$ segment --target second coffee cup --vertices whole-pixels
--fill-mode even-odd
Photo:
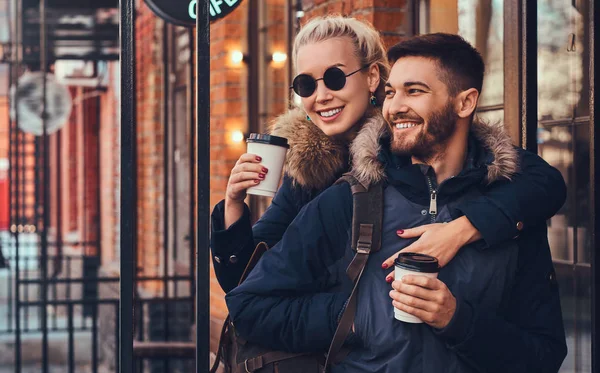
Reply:
[[[406,253],[400,253],[395,261],[395,280],[399,280],[404,276],[408,274],[416,275],[420,275],[433,278],[437,278],[439,270],[438,260],[434,257],[428,255],[408,252]],[[416,317],[394,307],[394,315],[397,320],[410,323],[422,323],[423,321]]]
[[[251,133],[247,140],[247,153],[256,155],[262,157],[261,164],[268,169],[268,172],[263,180],[256,186],[250,188],[246,191],[249,194],[273,197],[278,188],[288,148],[289,148],[288,141],[286,138],[265,134],[261,134]]]

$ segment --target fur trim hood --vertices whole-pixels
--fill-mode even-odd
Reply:
[[[329,137],[311,122],[306,119],[306,115],[301,109],[292,109],[276,118],[271,127],[271,134],[287,138],[290,146],[287,156],[284,170],[293,180],[295,185],[310,189],[323,189],[333,184],[341,174],[347,170],[350,162],[353,175],[364,185],[370,185],[385,178],[384,167],[378,157],[380,146],[379,140],[387,131],[387,125],[382,115],[378,112],[366,118],[358,131],[349,147],[346,141]],[[475,121],[470,130],[493,156],[493,161],[488,165],[486,182],[491,183],[502,178],[510,180],[519,169],[517,151],[512,144],[510,138],[501,126],[487,124],[481,121]]]
[[[511,180],[514,174],[519,171],[519,157],[516,149],[512,144],[510,137],[501,126],[487,123],[476,119],[471,126],[471,132],[494,158],[491,163],[487,165],[487,174],[484,182],[488,184],[501,179]],[[360,131],[356,138],[350,146],[352,157],[352,174],[364,185],[369,185],[382,180],[385,176],[384,167],[378,158],[381,146],[379,140],[387,131],[387,125],[385,121],[381,127],[365,125]]]
[[[276,118],[272,125],[271,134],[287,138],[290,146],[283,171],[293,179],[294,184],[307,189],[324,189],[333,184],[342,173],[348,170],[349,158],[349,151],[347,142],[329,137],[310,121],[306,119],[306,115],[301,109],[292,109]]]

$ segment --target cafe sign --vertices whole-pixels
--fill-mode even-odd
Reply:
[[[212,22],[224,17],[230,13],[240,4],[242,0],[144,0],[151,10],[158,16],[166,21],[180,26],[191,27],[196,27],[196,6],[205,6],[209,3],[210,22]]]

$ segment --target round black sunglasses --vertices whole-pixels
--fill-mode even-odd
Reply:
[[[301,74],[295,77],[292,85],[290,88],[294,90],[295,93],[302,97],[310,97],[315,91],[317,87],[317,82],[322,79],[326,87],[332,90],[337,91],[341,90],[346,85],[346,78],[368,67],[370,65],[366,65],[346,75],[339,67],[331,67],[326,70],[322,78],[316,79],[307,74]]]

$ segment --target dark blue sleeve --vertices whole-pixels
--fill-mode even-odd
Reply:
[[[264,255],[244,283],[227,293],[226,300],[230,315],[238,333],[245,339],[273,349],[294,352],[322,351],[328,347],[335,332],[338,317],[350,293],[333,291],[331,282],[330,269],[342,258],[347,247],[352,211],[352,198],[349,186],[344,184],[331,187],[301,210],[298,216],[288,228],[281,241]]]
[[[560,172],[534,153],[518,148],[520,159],[520,172],[515,175],[512,181],[501,181],[491,184],[481,197],[461,202],[456,206],[480,233],[487,246],[492,246],[517,236],[522,230],[532,226],[536,226],[550,218],[562,207],[566,199],[566,185]]]
[[[447,341],[447,345],[480,371],[495,373],[507,372],[518,373],[552,373],[558,371],[567,353],[565,335],[557,282],[551,259],[550,251],[545,238],[546,232],[545,226],[532,227],[517,239],[519,246],[538,245],[538,250],[519,250],[519,269],[504,310],[499,312],[485,309],[457,299],[458,306],[452,321],[445,329],[435,331]]]
[[[216,278],[226,293],[238,285],[241,276],[257,244],[264,241],[271,248],[280,240],[288,226],[298,213],[298,204],[291,179],[286,176],[271,204],[256,224],[252,228],[249,208],[245,204],[243,216],[226,230],[224,224],[224,201],[219,202],[215,207],[211,216],[211,247]]]

